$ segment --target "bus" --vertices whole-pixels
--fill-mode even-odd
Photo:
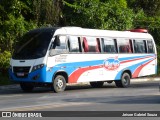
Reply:
[[[103,30],[82,28],[80,27],[50,27],[46,28],[41,28],[32,30],[25,34],[19,41],[10,61],[10,65],[9,72],[10,79],[20,84],[21,89],[26,92],[31,92],[35,87],[40,86],[49,86],[53,88],[54,92],[61,92],[65,90],[66,86],[71,83],[89,82],[92,87],[102,87],[105,81],[109,83],[115,82],[116,87],[123,87],[125,88],[130,86],[130,79],[156,74],[157,72],[157,55],[156,46],[153,37],[144,29],[137,29],[126,31]]]

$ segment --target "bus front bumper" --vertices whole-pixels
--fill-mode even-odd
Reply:
[[[51,83],[51,81],[47,81],[46,76],[46,68],[44,65],[44,67],[35,71],[29,73],[25,76],[22,75],[21,77],[19,73],[13,73],[11,68],[10,70],[9,68],[9,76],[12,81],[17,82],[30,82],[45,83]]]

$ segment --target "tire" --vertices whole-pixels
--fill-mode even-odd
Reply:
[[[100,81],[96,81],[98,82],[90,82],[90,85],[94,88],[99,88],[103,86],[104,82]]]
[[[63,92],[65,90],[66,86],[66,80],[62,75],[58,75],[54,78],[53,83],[53,88],[54,92],[59,93],[59,92]]]
[[[130,75],[129,74],[125,72],[125,74],[124,72],[121,78],[121,80],[116,80],[115,82],[116,86],[121,88],[125,88],[129,87],[130,83]]]
[[[21,89],[25,92],[30,92],[34,89],[34,85],[31,83],[20,83],[20,85]]]

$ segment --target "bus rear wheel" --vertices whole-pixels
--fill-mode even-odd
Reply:
[[[104,82],[100,81],[96,81],[98,82],[90,82],[90,85],[94,88],[99,88],[103,86]]]
[[[20,85],[21,89],[25,92],[30,92],[34,89],[34,85],[31,83],[20,83]]]
[[[124,73],[123,74],[121,78],[121,80],[116,80],[115,82],[116,86],[121,88],[125,88],[129,87],[130,83],[130,75],[126,72]]]
[[[59,93],[59,92],[63,92],[65,90],[66,86],[66,78],[65,80],[64,76],[60,75],[58,75],[54,78],[53,83],[53,88],[54,92]]]

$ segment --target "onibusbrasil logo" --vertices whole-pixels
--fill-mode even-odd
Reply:
[[[112,58],[107,58],[104,62],[104,68],[108,70],[114,70],[118,69],[120,65],[120,61],[118,60],[118,56],[114,57],[116,58],[110,57]]]

